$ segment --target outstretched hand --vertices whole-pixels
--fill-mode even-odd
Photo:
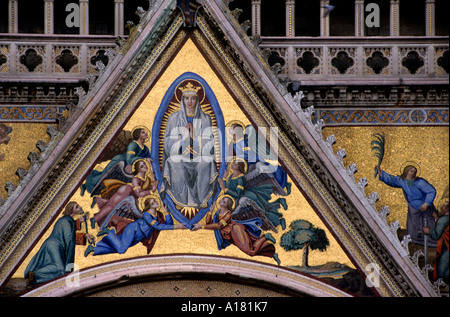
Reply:
[[[195,224],[193,228],[192,227],[191,231],[196,231],[202,228],[202,226],[201,225],[197,223],[198,224]]]
[[[375,176],[376,178],[376,175],[380,175],[381,177],[381,171],[382,173],[381,167],[378,165],[376,165],[375,168],[376,173]]]
[[[184,225],[186,224],[181,223],[179,223],[175,225],[175,228],[178,229],[186,229],[188,228]]]

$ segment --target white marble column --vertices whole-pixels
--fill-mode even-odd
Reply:
[[[428,36],[435,36],[435,0],[426,0],[426,20],[425,18],[426,24],[425,28],[426,32],[425,35]]]
[[[124,0],[114,0],[115,24],[115,28],[114,26],[115,32],[115,36],[123,36],[124,34]]]
[[[83,35],[88,35],[89,33],[89,0],[79,0],[80,12],[80,34]]]
[[[252,36],[259,35],[261,35],[261,0],[252,0],[252,27]]]
[[[365,15],[364,0],[355,0],[355,36],[364,36],[365,32]]]
[[[391,0],[390,5],[390,36],[399,36],[400,34],[400,0]]]
[[[295,35],[295,0],[286,0],[286,36],[289,37],[294,37]]]
[[[322,6],[327,5],[329,5],[329,0],[320,0],[321,9],[320,12],[320,36],[325,37],[329,36],[330,32],[329,31],[329,20],[330,16],[329,14],[325,16],[326,9]]]
[[[11,33],[18,33],[18,0],[9,0],[9,8],[8,6],[9,12],[9,17],[8,32]]]
[[[53,34],[54,32],[54,0],[44,0],[44,5],[45,17],[44,22],[45,20],[45,26],[44,30],[45,34]]]

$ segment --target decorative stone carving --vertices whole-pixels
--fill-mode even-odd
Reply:
[[[43,63],[43,57],[39,55],[35,49],[31,48],[26,50],[24,54],[20,56],[19,60],[21,64],[25,66],[28,71],[31,72],[35,71],[38,67],[40,65]]]
[[[77,97],[78,95],[78,106],[80,106],[86,96],[86,94],[85,90],[81,87],[77,87],[76,89],[75,87],[75,91],[74,93]]]
[[[401,244],[404,249],[407,253],[408,255],[409,253],[409,248],[408,246],[409,244],[412,240],[410,236],[411,235],[406,235],[403,237],[403,241],[402,239]]]
[[[276,51],[273,50],[267,60],[268,63],[271,68],[275,68],[279,71],[276,74],[283,72],[284,69],[286,64],[285,58],[282,55],[286,54],[284,50]]]
[[[421,270],[422,275],[430,282],[429,272],[435,271],[434,270],[434,269],[430,264],[426,264]]]
[[[7,63],[7,56],[3,55],[5,54],[0,54],[0,70],[2,65]]]
[[[241,28],[244,32],[246,35],[248,31],[251,27],[251,21],[249,20],[248,20],[244,21],[244,22],[240,24]]]
[[[46,150],[46,149],[48,145],[47,144],[47,143],[42,140],[38,140],[36,144],[36,148],[38,148],[41,154],[42,153]]]
[[[234,9],[234,10],[230,12],[235,19],[238,20],[240,16],[243,12],[243,10],[239,8],[238,8]]]
[[[366,177],[364,177],[360,179],[359,180],[357,184],[357,187],[361,190],[364,195],[365,193],[365,188],[368,184],[368,181]]]
[[[19,177],[19,181],[20,181],[25,178],[25,176],[29,173],[24,168],[21,167],[17,168],[17,169],[15,174]]]
[[[322,130],[325,125],[326,125],[323,119],[320,119],[320,121],[319,119],[315,125],[314,124],[316,132],[318,133],[321,138],[323,138],[322,134]]]
[[[336,157],[341,164],[343,167],[344,165],[344,161],[343,163],[344,156],[345,158],[347,154],[345,150],[346,149],[341,149],[336,152]]]
[[[398,232],[398,228],[399,230],[401,226],[399,221],[397,220],[390,224],[390,229],[392,233],[395,237],[398,237],[397,230]]]
[[[7,181],[5,185],[5,190],[7,191],[8,195],[8,197],[12,195],[12,194],[16,189],[17,188],[12,182],[8,181]]]
[[[71,50],[66,49],[62,51],[61,51],[60,55],[57,56],[55,60],[56,64],[58,64],[64,71],[65,72],[70,72],[70,71],[74,66],[78,64],[78,59],[73,53]]]
[[[337,141],[336,138],[334,134],[331,135],[326,138],[326,142],[329,146],[332,151],[333,148],[333,143],[334,145]]]
[[[351,73],[350,69],[354,66],[355,63],[353,58],[349,56],[349,52],[341,50],[340,52],[339,50],[331,60],[331,65],[341,74],[349,74]]]
[[[425,65],[423,58],[415,51],[411,51],[407,53],[406,57],[403,58],[401,62],[402,66],[408,69],[409,73],[414,74],[421,68]]]
[[[380,218],[387,224],[387,217],[390,213],[390,211],[388,206],[383,206],[380,211],[379,214]]]
[[[109,59],[107,55],[106,56],[106,51],[105,49],[101,49],[97,51],[95,55],[90,58],[90,61],[92,65],[96,66],[98,61],[100,61],[106,66],[108,65]]]
[[[30,162],[31,166],[33,166],[37,164],[39,160],[39,156],[38,154],[34,152],[30,152],[28,156],[27,157],[27,158]]]
[[[51,141],[55,139],[59,132],[53,125],[49,125],[46,130],[47,134],[50,136],[51,140]]]
[[[138,6],[136,11],[135,14],[139,16],[140,22],[141,22],[144,17],[145,16],[147,12],[140,6]]]
[[[424,257],[424,254],[422,250],[419,250],[417,251],[411,256],[410,257],[412,261],[416,266],[417,267],[419,268],[419,259],[422,257]]]
[[[297,109],[300,110],[301,110],[301,100],[305,97],[303,93],[303,91],[299,91],[295,93],[293,97],[293,100]]]
[[[309,120],[311,121],[314,113],[315,113],[314,106],[311,106],[307,108],[304,111],[305,117]]]
[[[379,200],[379,196],[377,192],[373,192],[375,193],[371,193],[368,197],[369,203],[373,206],[375,207],[375,203]]]
[[[445,50],[440,57],[437,58],[437,65],[443,69],[448,75],[449,73],[449,61],[450,57],[449,50]]]
[[[389,64],[390,63],[388,58],[386,58],[382,52],[377,50],[378,51],[375,51],[368,57],[366,61],[366,65],[371,69],[374,74],[381,74],[382,72]]]
[[[313,70],[318,69],[316,68],[320,65],[320,61],[319,58],[315,57],[314,53],[310,51],[306,51],[297,59],[296,63],[298,67],[302,70],[302,73],[309,74],[314,73]]]
[[[439,297],[441,297],[442,296],[440,290],[440,288],[446,286],[447,284],[443,281],[444,280],[440,278],[433,283],[433,288]]]
[[[358,168],[357,170],[357,165],[354,163],[350,164],[347,168],[347,173],[353,180],[354,174],[357,172]]]

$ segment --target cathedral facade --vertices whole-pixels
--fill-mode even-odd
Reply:
[[[32,1],[10,0],[0,2],[0,273],[2,296],[330,296],[431,297],[448,296],[448,175],[449,169],[448,72],[448,3],[443,0],[365,0],[269,1],[259,0],[209,1],[141,0],[81,1],[59,0]],[[71,224],[63,255],[49,245],[63,239],[56,233],[65,219]],[[43,254],[52,254],[62,262],[50,268]],[[414,178],[401,174],[414,168]]]

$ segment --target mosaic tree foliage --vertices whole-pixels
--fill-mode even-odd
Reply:
[[[309,267],[308,260],[309,250],[314,250],[325,251],[329,245],[329,241],[324,230],[316,227],[312,225],[309,221],[303,220],[295,220],[289,225],[290,230],[282,235],[280,242],[280,246],[287,251],[303,249],[302,262],[302,267]]]

